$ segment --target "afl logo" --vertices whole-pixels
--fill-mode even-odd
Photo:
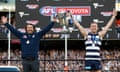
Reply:
[[[41,12],[39,13],[45,16],[50,16],[55,13],[55,11],[54,7],[50,6],[47,6],[40,8],[39,12]]]

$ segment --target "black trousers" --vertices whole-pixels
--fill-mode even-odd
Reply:
[[[22,63],[23,67],[23,72],[39,72],[39,60],[37,59],[23,59]]]

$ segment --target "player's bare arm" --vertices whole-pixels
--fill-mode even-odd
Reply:
[[[103,29],[103,30],[98,33],[101,38],[103,38],[106,33],[113,23],[114,20],[117,14],[117,13],[114,9],[113,14],[111,18]]]
[[[85,29],[78,21],[73,18],[74,23],[78,28],[83,36],[86,37],[87,35],[87,33]]]

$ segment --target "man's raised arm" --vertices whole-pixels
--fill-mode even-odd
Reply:
[[[1,18],[2,25],[3,24],[14,34],[18,37],[21,37],[22,33],[9,24],[7,22],[7,17],[3,16]]]
[[[100,37],[102,37],[103,38],[106,33],[113,23],[114,20],[117,14],[118,13],[114,10],[113,9],[113,14],[111,18],[103,29],[103,30],[99,32]]]
[[[80,24],[78,21],[73,18],[74,23],[78,28],[83,36],[86,37],[87,36],[87,32],[86,32],[84,27],[81,25]]]

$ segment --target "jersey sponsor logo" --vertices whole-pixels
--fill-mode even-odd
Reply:
[[[23,35],[23,38],[26,39],[28,37],[25,35]]]

